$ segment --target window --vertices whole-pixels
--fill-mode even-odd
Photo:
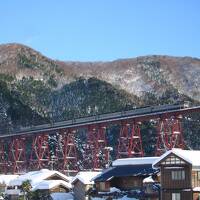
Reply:
[[[185,171],[183,170],[175,170],[177,171],[173,171],[172,170],[171,175],[172,180],[185,180]]]
[[[167,158],[166,159],[162,164],[166,165],[173,164],[185,164],[185,162],[176,156],[174,155],[172,155]]]
[[[180,193],[172,193],[172,200],[181,200],[181,197]]]

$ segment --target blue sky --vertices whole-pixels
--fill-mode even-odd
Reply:
[[[185,56],[200,57],[200,0],[6,0],[0,2],[0,43],[8,43],[15,42],[27,45],[39,51],[43,54],[51,58],[62,60],[77,60],[81,61],[112,60],[120,58],[127,58],[145,55],[160,54],[164,54],[176,56]]]

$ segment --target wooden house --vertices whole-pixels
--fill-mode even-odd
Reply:
[[[158,159],[154,162],[153,167],[160,168],[161,178],[161,200],[200,200],[200,151],[185,150],[177,149],[172,149],[164,154]]]
[[[113,162],[111,167],[103,171],[99,176],[94,179],[95,185],[96,188],[98,192],[110,192],[112,187],[113,188],[117,188],[121,190],[122,191],[135,190],[142,189],[143,185],[143,179],[151,175],[155,175],[157,174],[159,170],[157,169],[153,169],[152,166],[153,162],[159,157],[143,157],[141,158],[133,158],[119,159]]]
[[[74,200],[87,200],[88,198],[88,192],[93,188],[94,182],[91,180],[95,177],[100,174],[100,172],[84,171],[85,172],[80,172],[76,175],[72,181],[73,190],[74,194]]]

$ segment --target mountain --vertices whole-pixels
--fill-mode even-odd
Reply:
[[[138,96],[142,96],[148,92],[155,94],[156,96],[160,96],[169,89],[173,88],[177,90],[178,92],[198,101],[200,101],[200,87],[198,87],[200,83],[200,59],[187,57],[154,56],[146,56],[130,59],[117,60],[112,62],[90,62],[86,63],[76,62],[66,62],[64,69],[71,70],[74,74],[78,76],[89,77],[95,77],[102,80],[106,81],[125,90],[130,93],[134,94]]]
[[[130,59],[124,59],[107,62],[68,62],[53,60],[44,56],[40,53],[26,46],[19,44],[4,44],[0,46],[0,133],[11,132],[21,126],[27,126],[64,120],[74,118],[129,109],[136,106],[152,105],[172,103],[188,100],[195,104],[200,103],[200,59],[188,57],[155,56],[146,56]],[[199,119],[198,114],[194,116],[190,116],[196,123]],[[189,138],[187,143],[191,146],[199,146],[192,143]],[[144,133],[151,129],[146,130],[144,126]],[[188,129],[190,132],[194,126]]]
[[[54,81],[57,86],[61,87],[65,84],[73,81],[78,77],[85,77],[83,78],[95,77],[100,80],[106,81],[116,87],[122,89],[131,94],[141,97],[145,96],[145,94],[150,93],[158,97],[162,95],[167,91],[173,89],[179,93],[197,101],[200,101],[200,87],[198,87],[200,83],[200,59],[188,57],[152,56],[146,56],[129,59],[123,59],[110,62],[66,62],[56,61],[48,58],[36,51],[26,46],[18,44],[7,44],[5,45],[0,45],[0,73],[13,75],[18,79],[32,76],[34,79],[49,82]]]

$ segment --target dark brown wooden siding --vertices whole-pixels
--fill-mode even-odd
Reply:
[[[172,191],[162,191],[161,198],[161,200],[172,200],[172,193],[174,193],[179,192],[181,196],[181,200],[193,200],[192,193],[191,191],[179,191],[175,190],[177,191],[170,190]]]
[[[97,182],[96,181],[95,186],[98,192],[110,192],[110,182],[106,181],[107,182]]]
[[[69,192],[69,189],[62,186],[58,186],[58,187],[53,188],[49,191],[52,193],[59,192],[66,192],[64,193]]]
[[[181,200],[183,199],[184,200],[192,200],[193,199],[192,195],[192,191],[184,191],[182,192],[181,193]]]
[[[164,192],[164,190],[161,194],[161,200],[171,200],[172,198],[171,197],[171,193],[169,192]]]
[[[127,190],[141,188],[143,185],[143,181],[144,177],[117,177],[119,178],[114,178],[111,182],[111,187],[116,187],[122,190]]]
[[[168,189],[172,189],[176,188],[177,189],[186,188],[190,188],[192,187],[191,174],[191,169],[190,165],[184,165],[176,166],[178,165],[163,166],[162,164],[161,169],[161,182],[162,188]],[[185,180],[172,180],[172,174],[171,176],[172,171],[177,170],[181,170],[179,169],[173,169],[169,167],[183,167],[183,169],[180,169],[185,171]]]

